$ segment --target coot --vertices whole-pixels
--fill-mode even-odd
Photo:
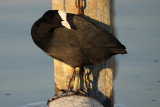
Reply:
[[[45,12],[43,16],[34,23],[31,30],[31,33],[33,40],[37,46],[43,50],[46,54],[73,67],[81,67],[85,65],[89,65],[98,63],[102,62],[106,60],[112,56],[118,54],[127,54],[125,46],[120,43],[120,42],[114,35],[107,31],[97,26],[86,19],[85,17],[78,15],[67,13],[65,11],[61,10],[50,10],[46,12]]]

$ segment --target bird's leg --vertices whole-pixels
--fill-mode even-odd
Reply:
[[[74,71],[75,69],[75,80],[73,89],[76,93],[79,89],[78,90],[79,86],[80,74],[80,69],[81,71],[80,67],[75,67]]]
[[[67,89],[70,90],[72,88],[74,81],[75,70],[73,70],[71,76],[67,78],[66,83]]]

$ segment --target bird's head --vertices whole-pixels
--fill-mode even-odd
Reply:
[[[65,27],[69,29],[71,29],[70,25],[67,20],[67,13],[63,10],[50,10],[46,12],[45,13],[42,17],[46,22],[52,24],[53,26],[58,28],[59,27]]]

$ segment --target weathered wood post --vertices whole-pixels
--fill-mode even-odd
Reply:
[[[87,78],[89,81],[89,90],[86,90],[89,92],[90,96],[101,102],[105,107],[113,107],[113,81],[112,83],[113,78],[113,74],[112,70],[113,66],[113,62],[112,58],[107,61],[96,65],[88,66],[85,67],[85,72],[87,72]],[[88,19],[92,21],[101,27],[109,31],[111,31],[111,27],[110,8],[110,4],[111,0],[83,0],[83,3],[84,5],[81,11],[81,13],[88,17]],[[66,82],[67,77],[70,75],[73,68],[57,60],[54,60],[54,68],[55,88],[55,93],[56,93],[61,89],[67,89]],[[68,13],[72,13],[77,14],[77,9],[75,6],[75,0],[52,0],[52,9],[55,10],[64,10]]]

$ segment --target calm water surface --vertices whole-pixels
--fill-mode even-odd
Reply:
[[[46,10],[51,9],[51,0],[45,0],[47,1],[39,0],[38,2],[35,0],[30,0],[26,1],[20,0],[15,0],[13,3],[8,0],[3,0],[0,4],[0,107],[24,107],[29,106],[36,104],[44,105],[48,98],[54,95],[53,62],[51,58],[46,55],[38,48],[34,44],[30,36],[30,31],[31,27],[35,20],[41,16]],[[160,103],[160,55],[160,21],[159,23],[160,15],[159,13],[160,9],[160,0],[115,0],[115,7],[116,15],[115,19],[116,31],[117,36],[122,43],[127,46],[128,54],[126,55],[120,55],[116,56],[118,65],[118,71],[115,81],[114,79],[115,99],[116,107],[159,107]]]

